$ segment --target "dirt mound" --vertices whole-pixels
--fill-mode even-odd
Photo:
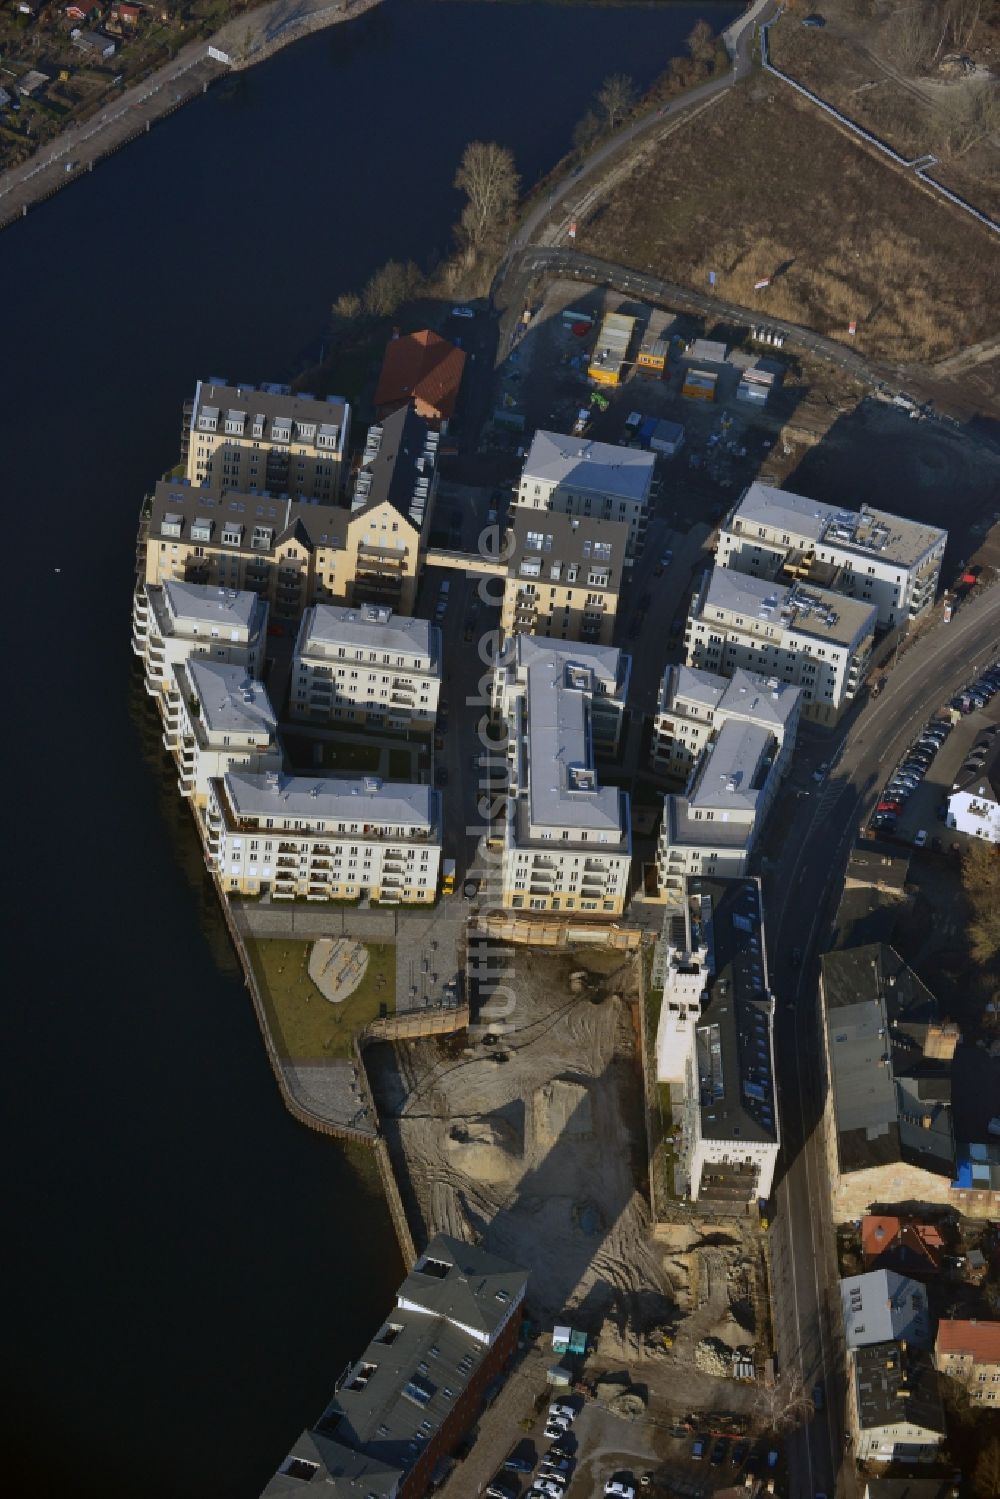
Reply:
[[[453,1126],[446,1138],[445,1145],[452,1167],[463,1174],[479,1181],[492,1183],[507,1182],[519,1171],[523,1144],[507,1120],[483,1118],[459,1123]]]
[[[536,1090],[532,1100],[533,1143],[536,1148],[548,1148],[564,1138],[591,1139],[594,1133],[591,1103],[588,1087],[582,1083],[556,1079]]]

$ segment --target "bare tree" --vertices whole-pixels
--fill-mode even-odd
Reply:
[[[691,56],[696,62],[711,63],[714,58],[716,47],[714,35],[711,27],[707,21],[700,19],[695,25],[686,40],[686,46]]]
[[[636,99],[636,88],[630,76],[618,73],[606,78],[597,94],[596,99],[607,119],[609,128],[613,131],[627,112],[634,106]]]
[[[509,150],[496,144],[474,141],[465,148],[453,185],[465,193],[467,201],[461,217],[461,227],[471,247],[477,249],[509,222],[516,206],[520,179],[516,171],[513,155]]]
[[[958,88],[945,95],[939,103],[936,113],[936,121],[943,134],[943,150],[952,157],[961,157],[1000,127],[1000,86],[993,79]],[[983,916],[988,918],[989,912],[982,912]]]
[[[815,1406],[800,1374],[790,1369],[780,1374],[770,1387],[760,1386],[756,1392],[752,1412],[752,1425],[758,1433],[769,1432],[780,1433],[790,1431],[804,1424],[814,1416]]]
[[[362,300],[356,293],[346,292],[339,295],[332,304],[332,314],[338,319],[346,322],[355,319],[360,313],[362,309]]]
[[[361,300],[366,312],[374,316],[391,316],[403,302],[414,294],[420,285],[420,271],[413,262],[402,263],[390,260],[374,272],[365,286]]]
[[[973,1477],[973,1490],[978,1499],[995,1499],[1000,1493],[1000,1438],[993,1437],[982,1448],[977,1459]]]
[[[938,33],[933,12],[926,0],[911,0],[910,4],[895,13],[892,46],[893,59],[905,70],[914,72],[927,64],[933,55]]]
[[[951,0],[949,7],[952,45],[959,51],[966,51],[971,44],[982,12],[982,0]]]

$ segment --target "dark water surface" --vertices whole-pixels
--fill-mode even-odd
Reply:
[[[5,599],[6,731],[3,740],[7,866],[3,984],[5,1293],[0,1490],[17,1498],[99,1495],[107,1499],[251,1499],[383,1313],[401,1265],[371,1163],[299,1127],[285,1114],[199,863],[197,845],[130,673],[129,614],[137,507],[145,487],[177,457],[181,405],[199,374],[272,381],[293,375],[322,332],[329,303],[391,255],[426,261],[444,247],[459,204],[449,184],[465,141],[478,136],[511,145],[527,184],[559,158],[595,87],[613,69],[647,82],[679,48],[703,6],[610,8],[394,0],[360,23],[312,36],[250,73],[228,97],[217,88],[0,236],[3,319],[0,496],[9,527]]]

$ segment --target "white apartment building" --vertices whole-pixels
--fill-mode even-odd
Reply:
[[[231,385],[223,380],[198,381],[186,428],[186,476],[192,484],[246,493],[267,491],[273,495],[335,503],[340,492],[343,464],[349,445],[351,407],[340,397],[317,398],[307,393],[293,393],[289,385]]]
[[[650,453],[541,430],[536,432],[525,460],[519,487],[513,499],[514,506],[617,521],[628,525],[627,545],[630,556],[642,549],[654,483],[655,457]]]
[[[704,874],[737,879],[745,873],[749,858],[790,762],[802,698],[797,688],[738,669],[731,680],[687,667],[667,668],[661,689],[655,731],[654,760],[690,767],[684,793],[666,795],[658,849],[658,872],[661,891],[683,876]]]
[[[263,683],[248,676],[244,667],[194,658],[173,666],[173,686],[161,697],[165,745],[178,764],[180,792],[199,809],[206,807],[210,780],[224,776],[231,769],[241,768],[255,773],[278,772],[283,768],[282,750],[277,733],[277,719]]]
[[[631,859],[630,797],[618,788],[600,786],[595,765],[595,745],[602,744],[613,752],[618,745],[631,661],[614,648],[513,635],[494,669],[494,710],[506,721],[508,734],[509,784],[502,864],[503,904],[514,909],[621,914],[626,903]]]
[[[385,904],[430,904],[436,899],[442,840],[440,794],[429,786],[382,782],[378,777],[336,778],[232,770],[210,782],[205,820],[208,864],[218,875],[225,891],[251,895],[270,893],[275,900],[302,896],[314,901],[370,899]]]
[[[802,697],[796,686],[738,668],[731,678],[683,665],[667,665],[661,684],[654,723],[651,759],[655,770],[687,781],[709,743],[727,721],[758,723],[770,730],[781,747],[782,768],[792,752],[800,715]]]
[[[687,665],[730,676],[740,667],[802,689],[802,716],[826,725],[834,724],[863,684],[869,667],[876,623],[876,606],[798,582],[790,587],[742,574],[717,565],[707,573],[693,599],[685,630],[685,653]]]
[[[241,667],[252,679],[260,676],[263,667],[269,605],[252,592],[167,580],[159,584],[139,583],[133,599],[132,649],[144,661],[147,692],[155,697],[172,690],[174,667],[195,655]]]
[[[832,506],[756,481],[752,483],[722,524],[716,554],[717,564],[770,580],[806,579],[876,607],[879,629],[891,629],[917,617],[934,603],[948,535],[943,530],[863,505],[859,511]]]
[[[781,781],[780,746],[771,731],[761,725],[731,720],[723,724],[699,762],[684,795],[666,795],[657,853],[658,877],[661,890],[681,876],[706,874],[724,878],[740,878],[746,871],[749,858]]]
[[[656,1040],[657,1079],[670,1087],[672,1120],[680,1128],[675,1141],[674,1179],[677,1190],[693,1200],[740,1206],[770,1196],[780,1144],[774,1068],[773,1001],[769,988],[760,890],[757,880],[700,880],[682,881],[671,893],[654,961],[653,984],[664,989]]]
[[[441,633],[439,627],[423,619],[398,616],[386,605],[366,604],[353,608],[318,605],[305,610],[296,641],[291,677],[290,714],[293,719],[316,723],[356,722],[397,730],[433,728],[441,685]]]

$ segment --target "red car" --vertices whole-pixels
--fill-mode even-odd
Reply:
[[[903,808],[900,802],[892,800],[884,800],[879,802],[876,809],[878,813],[884,813],[888,812],[898,814],[902,812]]]

